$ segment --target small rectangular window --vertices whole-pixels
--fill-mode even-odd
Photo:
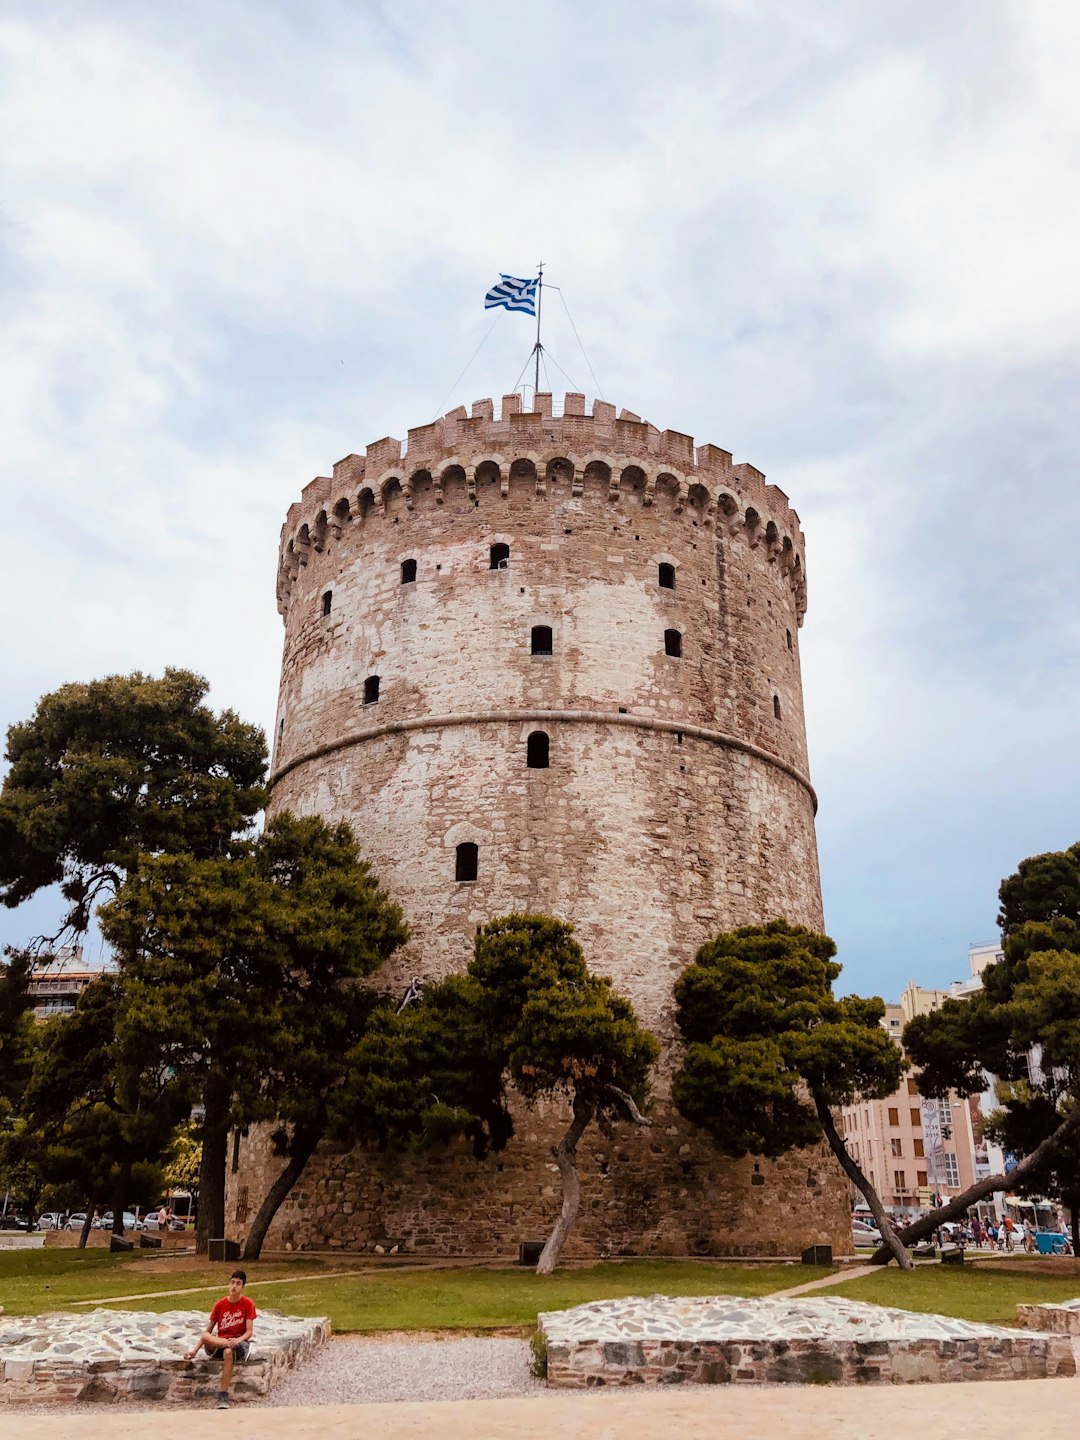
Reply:
[[[666,655],[675,658],[681,657],[682,651],[682,633],[674,629],[667,629],[664,633],[664,646]]]
[[[669,563],[660,563],[658,567],[658,583],[659,587],[671,590],[675,590],[675,566]]]
[[[909,1095],[918,1095],[918,1085],[916,1080],[909,1077],[907,1080],[907,1091]]]
[[[380,686],[380,678],[377,674],[365,678],[364,685],[363,703],[366,705],[375,703],[379,700]]]
[[[893,1126],[899,1126],[899,1110],[895,1107],[889,1107],[888,1112],[888,1123]]]
[[[323,617],[329,616],[331,612],[332,600],[332,591],[328,590],[322,594],[322,612]]]
[[[917,1158],[921,1158],[924,1157],[924,1140],[920,1138],[914,1138],[914,1153]]]
[[[404,560],[401,564],[401,584],[409,584],[416,582],[417,568],[417,561],[411,558]]]
[[[901,1192],[906,1190],[906,1173],[902,1170],[898,1170],[894,1172],[894,1186],[896,1190]]]
[[[476,880],[478,871],[478,848],[476,844],[471,842],[465,842],[456,846],[455,875],[455,880],[460,883],[465,882],[472,882]]]
[[[890,1140],[891,1150],[892,1157],[902,1157],[903,1152],[902,1147],[902,1140],[899,1138],[894,1138]]]
[[[924,1171],[917,1171],[917,1182],[920,1187],[926,1186],[928,1182],[928,1172]]]
[[[920,1108],[912,1107],[910,1111],[910,1117],[912,1126],[918,1128],[922,1126],[922,1114]]]
[[[548,626],[533,626],[531,632],[531,653],[535,655],[551,655],[553,651],[553,641],[552,628]]]

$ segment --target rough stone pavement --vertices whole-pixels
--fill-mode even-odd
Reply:
[[[236,1407],[226,1418],[215,1411],[104,1411],[64,1415],[65,1440],[140,1440],[181,1427],[186,1440],[258,1437],[262,1440],[353,1440],[362,1433],[386,1440],[549,1440],[554,1432],[563,1440],[695,1440],[706,1434],[727,1440],[895,1440],[899,1414],[904,1427],[934,1440],[1016,1440],[1017,1435],[1037,1435],[1040,1440],[1075,1440],[1080,1386],[1075,1379],[1023,1381],[873,1389],[840,1387],[703,1387],[687,1391],[545,1394],[542,1398],[382,1405],[244,1410]],[[56,1440],[56,1414],[20,1417],[11,1413],[5,1415],[4,1440]]]

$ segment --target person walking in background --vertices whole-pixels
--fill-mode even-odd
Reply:
[[[220,1353],[223,1365],[217,1408],[228,1408],[230,1401],[230,1390],[235,1362],[245,1360],[249,1352],[254,1320],[258,1317],[254,1303],[243,1293],[247,1278],[244,1270],[236,1269],[230,1278],[227,1294],[216,1302],[211,1312],[208,1325],[196,1346],[184,1355],[185,1360],[192,1361],[203,1348],[212,1359]]]
[[[982,1226],[978,1217],[973,1217],[971,1224],[971,1237],[973,1245],[977,1248],[982,1248],[983,1235]]]

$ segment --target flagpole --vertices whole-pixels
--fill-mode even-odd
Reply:
[[[534,393],[534,408],[536,403],[536,395],[538,391],[539,367],[542,350],[540,337],[541,333],[541,323],[543,262],[539,262],[538,271],[537,320],[537,336],[534,348],[535,358]]]

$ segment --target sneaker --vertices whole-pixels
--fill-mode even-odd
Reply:
[[[231,1401],[228,1392],[220,1390],[217,1401],[216,1408],[221,1409],[226,1409],[230,1407]]]

